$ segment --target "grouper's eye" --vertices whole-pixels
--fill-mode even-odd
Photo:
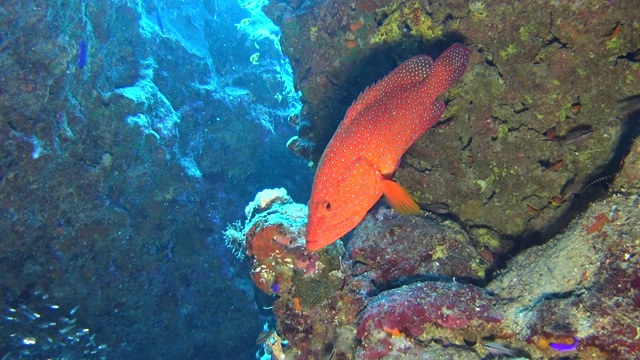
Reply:
[[[322,207],[327,210],[331,210],[331,203],[327,201],[325,201],[322,203]]]

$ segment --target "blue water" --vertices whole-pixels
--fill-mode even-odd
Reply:
[[[288,119],[301,111],[300,96],[294,89],[290,62],[281,53],[278,28],[259,10],[267,1],[205,0],[153,0],[76,2],[7,2],[2,5],[0,47],[3,82],[0,91],[0,109],[4,120],[0,138],[3,145],[1,202],[0,311],[0,359],[79,359],[90,358],[153,359],[253,359],[260,355],[255,339],[266,324],[274,322],[268,307],[273,299],[255,291],[246,259],[238,260],[224,244],[223,231],[227,224],[244,216],[244,208],[262,188],[285,187],[297,202],[305,203],[311,188],[312,168],[286,148],[287,140],[296,134]]]

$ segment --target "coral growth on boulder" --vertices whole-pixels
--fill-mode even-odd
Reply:
[[[360,322],[356,335],[363,341],[357,352],[363,359],[378,359],[388,355],[399,355],[411,349],[415,354],[417,349],[425,348],[424,344],[428,344],[434,341],[444,345],[464,345],[464,337],[473,332],[477,338],[502,335],[501,323],[504,317],[493,307],[498,298],[493,298],[480,289],[470,285],[450,283],[424,282],[411,285],[383,292],[370,301],[361,315]]]
[[[431,216],[426,215],[406,217],[381,207],[367,216],[356,229],[347,246],[348,253],[353,263],[354,276],[362,274],[379,290],[411,282],[436,278],[461,278],[467,281],[482,282],[489,264],[483,260],[473,245],[471,238],[458,225],[451,221],[441,221]]]
[[[355,231],[346,248],[339,241],[317,253],[306,251],[304,244],[304,205],[294,204],[283,189],[268,199],[263,192],[246,211],[252,216],[245,226],[247,253],[252,260],[254,283],[266,293],[279,295],[273,306],[278,334],[290,343],[284,350],[286,356],[301,359],[313,359],[326,357],[367,359],[392,358],[416,358],[434,359],[454,356],[466,359],[476,359],[498,353],[537,358],[549,358],[567,353],[574,353],[600,359],[609,358],[634,359],[640,351],[633,337],[639,319],[640,285],[636,254],[627,234],[634,233],[639,214],[634,204],[638,195],[613,197],[596,204],[571,224],[567,231],[543,246],[529,249],[515,257],[504,272],[483,289],[470,283],[485,278],[468,276],[470,269],[484,269],[481,254],[465,231],[449,221],[428,215],[402,217],[383,207],[376,208]]]

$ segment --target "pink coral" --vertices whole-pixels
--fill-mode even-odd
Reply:
[[[410,338],[429,338],[424,340],[440,339],[449,342],[455,342],[454,334],[475,331],[487,334],[495,334],[503,332],[500,326],[503,316],[493,309],[494,299],[483,291],[471,285],[448,283],[427,282],[408,286],[384,292],[374,298],[363,312],[356,335],[363,340],[362,352],[365,358],[374,358],[380,355],[384,356],[394,351],[400,351],[389,345],[398,342],[388,341],[395,336],[401,335]],[[425,335],[426,328],[431,330]]]

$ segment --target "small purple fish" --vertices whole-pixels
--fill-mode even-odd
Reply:
[[[549,343],[549,346],[553,349],[560,352],[568,352],[577,350],[577,348],[579,344],[579,340],[576,338],[574,338],[574,342],[572,344],[560,343]]]
[[[88,50],[87,45],[84,40],[80,40],[79,45],[79,50],[77,62],[78,67],[82,69],[86,65],[87,61],[87,52]]]

